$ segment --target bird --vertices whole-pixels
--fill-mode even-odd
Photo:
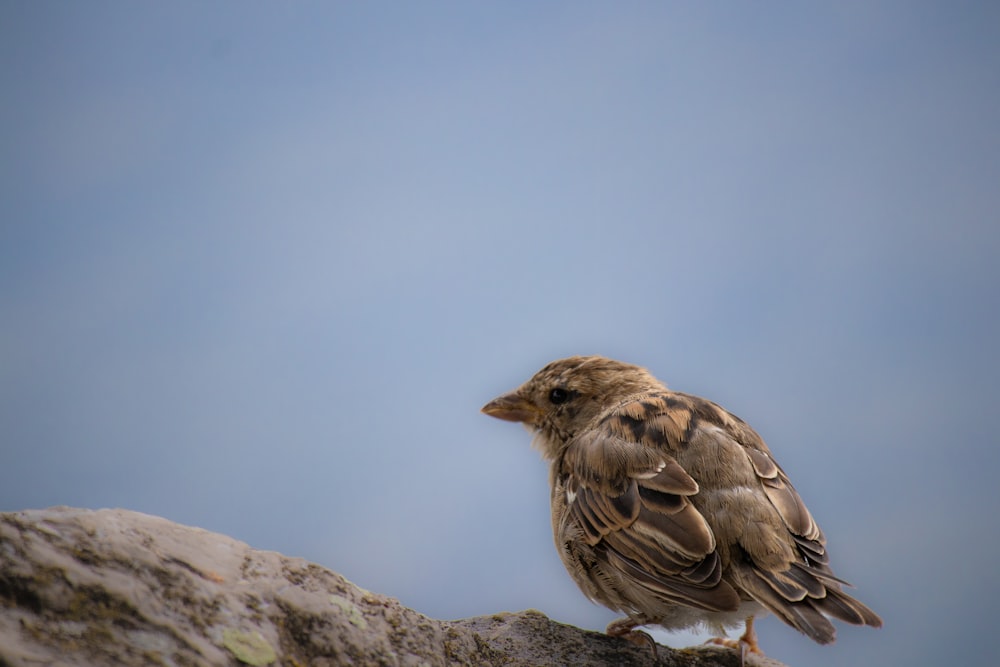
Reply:
[[[523,424],[534,433],[533,444],[549,464],[553,537],[564,567],[587,598],[626,616],[607,625],[606,634],[655,648],[655,641],[638,627],[659,626],[671,631],[703,627],[721,635],[709,641],[739,650],[742,662],[749,653],[763,654],[753,624],[755,618],[770,613],[820,644],[833,643],[837,634],[831,619],[879,628],[883,620],[867,606],[843,591],[848,583],[834,575],[829,563],[825,536],[765,442],[746,422],[710,400],[669,389],[645,368],[600,356],[573,356],[551,362],[516,389],[489,401],[481,411],[494,418]],[[727,639],[725,632],[745,624],[739,640]]]

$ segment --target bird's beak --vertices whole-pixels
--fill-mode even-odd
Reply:
[[[506,421],[534,424],[541,415],[541,411],[532,403],[526,400],[516,392],[512,392],[494,399],[485,405],[481,410],[484,414]]]

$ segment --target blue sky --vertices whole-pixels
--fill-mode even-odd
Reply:
[[[5,3],[0,9],[0,171],[0,511],[56,505],[129,508],[226,533],[260,547],[311,559],[434,617],[452,618],[534,607],[561,621],[601,630],[615,615],[586,601],[562,570],[549,536],[546,472],[525,431],[478,414],[479,407],[556,357],[600,353],[646,366],[676,389],[708,396],[749,421],[766,439],[828,535],[835,568],[887,622],[881,631],[842,627],[837,646],[820,648],[772,618],[759,624],[764,649],[789,665],[940,664],[960,645],[971,663],[991,655],[989,613],[1000,590],[996,416],[1000,310],[1000,12],[986,3],[854,2],[817,5],[666,3],[97,3]]]

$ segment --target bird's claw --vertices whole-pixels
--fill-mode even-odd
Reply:
[[[705,644],[721,645],[739,651],[741,667],[745,667],[747,654],[754,653],[763,656],[763,652],[759,647],[756,634],[753,628],[753,616],[746,618],[746,629],[744,633],[740,638],[736,640],[724,637],[717,637],[707,640]]]
[[[624,639],[634,644],[641,646],[647,646],[652,653],[654,661],[658,658],[656,644],[651,635],[643,631],[634,629],[638,626],[644,624],[630,618],[624,618],[611,622],[606,629],[606,635]]]

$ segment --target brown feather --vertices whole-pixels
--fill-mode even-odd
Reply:
[[[651,574],[629,559],[608,548],[606,554],[609,562],[640,585],[663,596],[667,599],[710,611],[732,611],[738,609],[740,602],[738,594],[729,584],[722,582],[718,585],[710,587],[699,586],[675,577],[670,578],[660,577]]]
[[[639,485],[638,492],[643,506],[650,510],[666,514],[674,514],[681,510],[688,504],[683,496],[671,493],[667,493],[657,490],[649,488],[645,485]]]
[[[882,621],[874,612],[861,602],[836,589],[828,589],[826,596],[814,604],[825,613],[848,623],[859,625],[866,625],[874,627],[882,627]]]

